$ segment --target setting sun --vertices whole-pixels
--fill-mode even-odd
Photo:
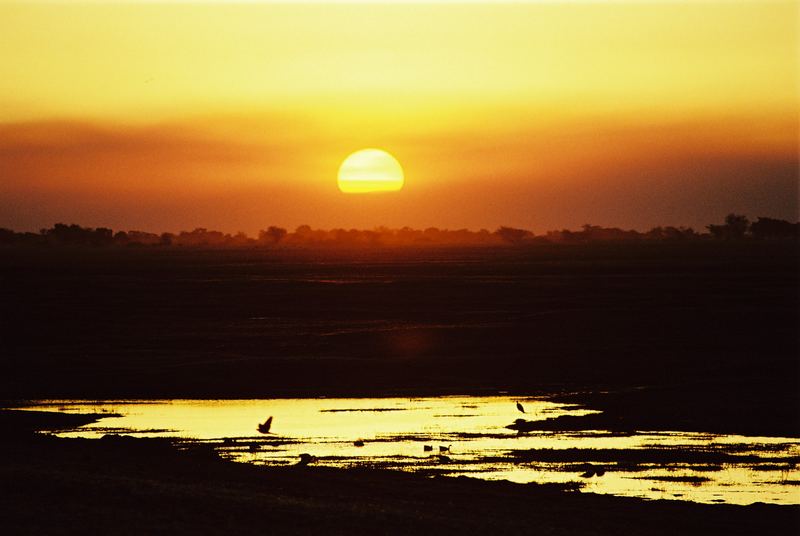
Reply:
[[[338,185],[340,190],[345,193],[359,193],[392,192],[402,189],[404,182],[404,174],[400,163],[390,154],[383,150],[370,148],[357,151],[353,153],[344,160],[339,169],[338,176]]]
[[[689,536],[797,533],[800,520],[800,269],[800,151],[800,29],[797,0],[0,0],[0,534],[217,533],[451,535],[531,532],[607,536],[621,532]]]

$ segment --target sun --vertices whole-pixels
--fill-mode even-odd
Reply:
[[[344,193],[360,193],[393,192],[401,190],[404,184],[404,174],[400,163],[389,153],[380,149],[369,148],[359,150],[349,155],[341,164],[338,174],[338,187]]]

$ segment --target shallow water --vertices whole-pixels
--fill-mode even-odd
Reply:
[[[221,455],[240,462],[275,465],[296,463],[301,452],[317,457],[315,464],[333,466],[370,465],[431,474],[464,475],[486,479],[505,479],[515,482],[579,482],[583,491],[656,499],[688,500],[707,503],[749,504],[754,502],[800,504],[800,443],[795,439],[675,432],[643,432],[621,435],[600,430],[575,432],[533,432],[521,435],[504,427],[518,418],[537,420],[566,415],[582,416],[594,411],[534,398],[452,396],[448,397],[408,398],[116,401],[40,401],[26,407],[75,413],[108,413],[109,417],[82,427],[55,434],[64,437],[97,438],[112,432],[151,437],[177,437],[186,445],[199,442],[212,444]],[[271,434],[258,434],[256,424],[273,415]],[[602,476],[584,476],[589,469],[602,469]],[[521,414],[514,405],[522,401],[526,414]],[[364,440],[364,446],[354,446],[356,440]]]

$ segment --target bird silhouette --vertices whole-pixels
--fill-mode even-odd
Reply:
[[[445,452],[449,452],[450,450],[451,445],[447,446],[439,446],[439,452],[441,453]]]
[[[522,404],[519,402],[517,402],[516,405],[517,408],[520,412],[525,413],[526,413],[524,408]]]
[[[595,471],[595,476],[600,477],[604,475],[605,473],[605,472],[604,468],[600,467],[597,467]]]
[[[599,475],[604,474],[604,470],[603,472],[602,469],[596,467],[591,464],[587,464],[583,467],[585,467],[587,471],[580,475],[581,478],[590,478],[596,475],[601,476]]]
[[[364,441],[359,439],[359,440],[354,441],[354,446],[358,447],[362,447],[366,444],[365,443]]]
[[[299,455],[300,459],[297,465],[300,466],[306,466],[313,462],[317,460],[318,459],[314,456],[307,453],[302,453]]]
[[[257,429],[257,431],[263,434],[271,433],[270,432],[270,430],[273,418],[271,415],[267,420],[263,423],[258,424]]]
[[[433,446],[429,445],[425,445],[424,444],[423,449],[425,452],[429,452],[433,450]]]

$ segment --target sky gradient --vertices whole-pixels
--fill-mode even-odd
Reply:
[[[0,226],[32,231],[59,221],[116,228],[167,231],[204,227],[252,233],[269,225],[324,227],[526,227],[538,232],[588,223],[642,229],[664,224],[702,227],[732,212],[797,220],[798,192],[798,2],[666,2],[394,3],[321,4],[189,2],[47,3],[0,1]],[[406,186],[398,193],[344,195],[337,187],[337,170],[349,153],[370,146],[391,152],[403,166]]]

